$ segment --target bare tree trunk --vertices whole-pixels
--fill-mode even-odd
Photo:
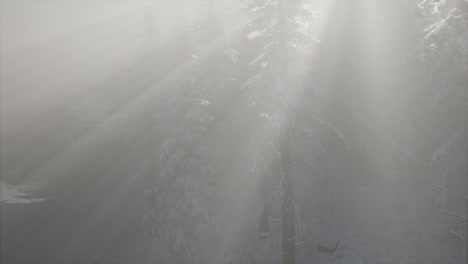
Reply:
[[[465,191],[468,190],[468,126],[466,130],[465,143],[466,154],[465,157],[466,160],[465,165],[465,173],[467,178],[466,179],[466,186]],[[466,260],[466,264],[468,264],[468,220],[465,220],[466,226],[465,230],[466,234],[465,238],[466,254],[465,253]],[[466,199],[466,215],[468,215],[468,199]]]
[[[280,150],[281,178],[281,187],[283,192],[282,215],[282,264],[295,264],[295,247],[296,243],[295,230],[295,215],[292,185],[292,158],[289,138],[292,121],[288,120],[290,122],[284,130],[283,134],[280,138],[279,146]],[[287,84],[289,80],[288,66],[287,41],[288,38],[287,33],[288,32],[287,27],[286,0],[280,0],[278,3],[278,30],[279,34],[278,41],[280,53],[279,56],[279,61],[281,64],[281,68],[280,79]]]
[[[280,149],[281,167],[282,177],[281,186],[284,196],[282,206],[282,264],[295,264],[295,246],[296,242],[295,233],[295,212],[293,202],[292,177],[292,161],[291,152],[288,139],[286,135],[280,143]]]
[[[268,190],[267,173],[263,173],[261,178],[260,181],[260,197],[262,205],[260,219],[259,217],[258,230],[258,234],[259,238],[265,238],[268,236],[269,232],[268,210]],[[272,166],[272,171],[275,167],[276,166]],[[271,172],[275,173],[275,170]]]

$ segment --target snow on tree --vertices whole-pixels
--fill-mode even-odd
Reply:
[[[241,53],[240,60],[245,66],[243,91],[246,98],[247,106],[254,111],[262,125],[259,134],[252,136],[255,141],[252,145],[254,149],[248,175],[261,175],[261,182],[266,180],[264,168],[271,167],[274,175],[279,175],[280,183],[277,187],[282,203],[281,207],[282,235],[282,259],[284,264],[295,263],[296,229],[301,226],[293,191],[293,178],[292,174],[293,160],[292,152],[316,140],[315,135],[318,127],[325,128],[338,136],[346,142],[344,138],[338,130],[320,117],[318,105],[310,102],[320,102],[315,83],[306,77],[312,71],[308,65],[310,58],[308,50],[314,43],[310,30],[315,13],[309,1],[293,0],[295,1],[246,0],[244,9],[250,19],[244,34],[244,39],[241,43]],[[266,182],[260,183],[263,209],[261,210],[258,229],[258,237],[265,238],[268,234],[268,202],[270,194],[266,194]],[[313,156],[318,153],[318,148],[313,150],[303,157]]]
[[[210,112],[211,103],[204,99],[204,94],[193,80],[187,79],[174,89],[166,102],[162,111],[156,115],[156,137],[159,141],[156,149],[159,168],[156,169],[154,184],[150,191],[149,210],[142,220],[146,225],[150,225],[150,234],[160,236],[173,249],[174,253],[188,259],[192,257],[194,253],[191,248],[195,242],[209,234],[213,226],[213,205],[216,201],[216,191],[214,187],[214,173],[209,163],[209,134],[213,124],[213,118]]]
[[[415,60],[422,77],[420,89],[417,93],[421,101],[413,107],[420,107],[426,110],[419,113],[420,128],[434,143],[428,162],[430,167],[439,173],[432,185],[438,193],[435,200],[435,204],[438,210],[461,220],[457,226],[457,231],[450,231],[463,239],[460,231],[464,228],[468,231],[468,226],[463,227],[468,213],[468,201],[466,192],[468,184],[467,167],[460,164],[466,164],[468,144],[468,124],[466,118],[468,114],[468,89],[466,89],[468,82],[468,1],[424,0],[418,6],[429,24],[424,30],[424,36],[415,54]]]
[[[211,96],[221,89],[216,79],[227,77],[225,71],[230,57],[226,55],[227,43],[223,42],[224,34],[214,11],[214,1],[206,1],[208,12],[201,18],[196,30],[183,32],[178,40],[176,51],[189,67],[182,73],[185,77],[174,81],[170,86],[161,109],[155,115],[154,127],[155,153],[154,183],[149,192],[149,208],[142,220],[150,235],[161,239],[168,250],[159,252],[162,258],[169,262],[179,262],[188,263],[198,261],[206,261],[202,253],[217,244],[219,233],[216,222],[216,213],[219,208],[220,196],[216,180],[217,175],[213,165],[213,138],[217,124],[216,111]],[[217,40],[219,45],[212,46],[209,53],[202,48]],[[213,75],[216,71],[221,75]]]
[[[424,39],[422,40],[418,57],[420,61],[425,67],[436,85],[436,89],[430,107],[430,111],[434,111],[452,92],[466,88],[465,86],[468,80],[468,44],[468,30],[467,7],[465,2],[461,2],[451,9],[446,16],[438,20],[426,27]],[[436,6],[444,6],[446,1],[431,1],[440,4]],[[437,11],[432,11],[431,14],[440,14],[441,10],[437,7]]]

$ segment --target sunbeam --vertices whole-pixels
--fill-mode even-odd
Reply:
[[[4,0],[1,4],[0,43],[1,105],[0,114],[1,178],[0,185],[1,227],[0,262],[11,264],[78,264],[250,263],[435,263],[468,264],[467,232],[468,138],[468,59],[468,2],[464,0],[173,0],[20,1]]]

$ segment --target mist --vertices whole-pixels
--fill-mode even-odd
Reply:
[[[179,0],[175,1],[147,0],[22,1],[4,0],[0,2],[0,66],[1,100],[0,113],[1,179],[0,184],[1,262],[7,264],[31,264],[282,263],[390,263],[468,264],[468,2],[464,0]]]

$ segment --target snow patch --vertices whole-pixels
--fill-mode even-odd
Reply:
[[[37,202],[41,202],[50,199],[48,198],[36,198],[31,194],[25,192],[39,188],[34,185],[27,185],[15,186],[2,181],[0,181],[0,202],[11,204],[28,204]]]
[[[266,30],[257,30],[255,31],[254,31],[247,35],[247,39],[252,40],[258,37],[263,36],[266,32]]]

